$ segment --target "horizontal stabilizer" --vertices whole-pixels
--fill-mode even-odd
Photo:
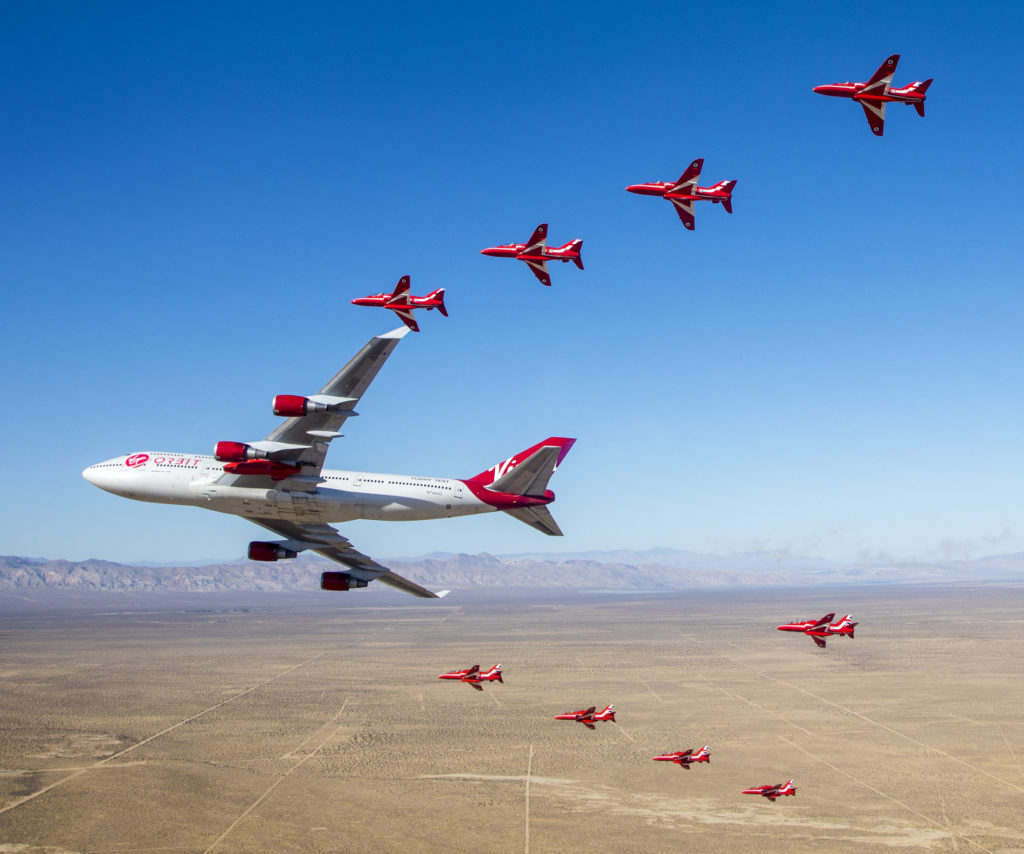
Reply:
[[[503,511],[549,536],[562,536],[563,533],[546,506],[542,505],[508,509]]]
[[[516,466],[508,473],[494,481],[488,488],[494,491],[514,495],[543,496],[555,468],[562,449],[556,445],[548,445],[541,448]]]

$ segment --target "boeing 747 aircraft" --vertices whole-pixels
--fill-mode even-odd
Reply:
[[[454,517],[501,510],[550,536],[562,533],[546,506],[556,497],[546,485],[576,440],[553,436],[467,479],[441,478],[328,470],[323,468],[330,442],[342,434],[338,432],[388,357],[409,329],[404,327],[371,339],[318,393],[309,396],[279,395],[273,399],[273,413],[286,419],[263,440],[253,442],[217,442],[214,456],[151,451],[122,455],[84,469],[83,478],[109,492],[135,500],[202,507],[247,518],[284,539],[249,543],[248,555],[251,560],[270,561],[296,557],[299,552],[309,549],[346,567],[344,572],[323,572],[320,586],[326,590],[350,590],[377,580],[419,597],[436,598],[447,592],[435,593],[395,573],[353,548],[350,542],[329,524],[359,519],[406,521]]]

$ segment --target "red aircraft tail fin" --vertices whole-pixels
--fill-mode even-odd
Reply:
[[[581,251],[583,240],[581,239],[575,239],[568,245],[577,253],[573,260],[578,269],[583,270],[584,267],[581,256]]]
[[[448,313],[444,304],[445,290],[444,288],[439,288],[427,295],[427,299],[432,299],[437,300],[440,304],[436,307],[443,316],[447,317]]]
[[[934,79],[929,79],[922,82],[913,84],[913,93],[921,95],[921,101],[914,101],[914,106],[919,116],[925,117],[925,94]]]
[[[726,212],[730,214],[733,212],[732,207],[732,199],[731,194],[737,183],[736,179],[723,182],[721,189],[731,195],[722,201],[722,205]]]
[[[575,439],[559,437],[551,437],[491,467],[468,480],[488,487],[503,479],[522,463],[546,447],[554,447],[559,449],[551,469],[545,473],[549,477],[562,461],[574,444]]]

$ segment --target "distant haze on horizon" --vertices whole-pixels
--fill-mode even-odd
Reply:
[[[210,453],[216,440],[260,440],[276,426],[271,396],[317,391],[369,338],[399,325],[387,311],[349,306],[350,298],[391,289],[407,273],[417,294],[445,286],[450,318],[430,312],[396,350],[328,455],[327,467],[466,478],[551,434],[579,438],[552,481],[563,539],[551,540],[504,514],[422,523],[354,522],[340,528],[358,550],[380,559],[433,552],[510,554],[666,547],[722,554],[764,550],[847,561],[975,558],[1024,550],[1021,359],[1024,114],[1006,88],[1019,74],[1022,6],[939,4],[901,13],[874,1],[851,10],[795,3],[755,8],[731,0],[703,8],[651,2],[629,10],[580,4],[463,10],[409,6],[180,4],[173,7],[24,4],[4,8],[0,47],[7,132],[0,143],[8,175],[0,208],[0,277],[6,283],[3,390],[8,406],[2,461],[18,480],[5,501],[0,553],[123,562],[233,560],[266,533],[244,520],[188,508],[137,503],[98,491],[79,476],[85,466],[128,452],[158,449]],[[895,84],[933,77],[924,119],[902,104],[889,106],[884,138],[873,137],[857,104],[812,94],[815,84],[865,79],[894,51],[902,54]],[[698,202],[694,233],[685,231],[666,201],[626,194],[628,183],[676,179],[694,157],[705,158],[702,184],[737,178],[733,213]],[[543,221],[555,246],[580,236],[585,269],[552,264],[552,288],[542,287],[521,262],[480,256],[481,247],[525,239]]]

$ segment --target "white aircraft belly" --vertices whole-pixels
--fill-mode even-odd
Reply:
[[[492,507],[465,493],[457,498],[436,490],[415,487],[383,492],[375,492],[363,487],[346,490],[323,486],[309,493],[227,486],[206,482],[197,482],[191,485],[188,503],[217,511],[253,518],[270,518],[305,524],[314,523],[340,523],[359,519],[382,521],[415,521],[455,517],[493,511]],[[168,500],[154,497],[156,501]]]

